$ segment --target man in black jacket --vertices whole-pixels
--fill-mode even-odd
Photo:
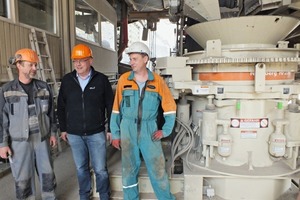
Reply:
[[[113,95],[112,89],[107,77],[103,74],[94,70],[92,66],[93,57],[91,49],[87,46],[83,44],[77,44],[72,51],[72,59],[75,70],[67,74],[63,77],[58,98],[58,117],[61,133],[61,138],[69,143],[71,147],[77,171],[77,175],[79,184],[79,192],[80,200],[88,200],[91,189],[91,181],[89,164],[91,163],[96,176],[96,188],[101,200],[108,200],[110,195],[110,189],[109,178],[106,166],[106,139],[111,141],[111,134],[108,126],[107,134],[105,131],[105,122],[107,117],[109,124],[109,121],[112,109]]]

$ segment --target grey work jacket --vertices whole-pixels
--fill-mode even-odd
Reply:
[[[1,87],[0,98],[0,112],[2,115],[0,113],[0,147],[8,146],[9,139],[13,141],[24,141],[28,139],[29,135],[29,128],[28,103],[28,96],[19,83],[18,79],[12,81],[7,83]],[[33,94],[37,117],[42,141],[51,135],[55,135],[57,130],[57,126],[56,119],[54,113],[53,96],[50,88],[47,83],[33,78]]]

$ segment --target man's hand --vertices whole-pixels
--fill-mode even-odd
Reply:
[[[163,138],[163,134],[162,130],[158,130],[152,134],[152,139],[153,141],[157,141]]]
[[[56,136],[50,136],[50,146],[54,148],[57,144],[57,141]]]
[[[66,142],[68,142],[67,136],[67,132],[61,132],[61,134],[60,138]]]
[[[12,155],[12,153],[11,149],[7,146],[5,147],[1,147],[0,150],[0,157],[6,159],[8,158],[8,155]]]
[[[112,142],[112,146],[119,150],[120,150],[120,146],[121,140],[119,139],[113,139]]]
[[[107,131],[106,136],[107,142],[108,140],[110,145],[112,142],[112,135],[109,131],[108,133]]]

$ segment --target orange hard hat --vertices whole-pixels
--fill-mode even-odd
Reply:
[[[93,57],[92,52],[92,51],[87,45],[81,44],[77,44],[79,45],[74,46],[72,50],[72,53],[71,58],[74,59],[80,59],[89,57]]]
[[[23,49],[21,49],[16,52],[14,57],[10,59],[10,64],[15,64],[19,61],[25,61],[38,63],[39,60],[38,57],[37,53],[34,50],[25,48]]]

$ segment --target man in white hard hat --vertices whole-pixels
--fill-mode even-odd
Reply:
[[[138,175],[141,162],[140,153],[141,153],[145,162],[154,192],[159,200],[170,200],[175,198],[170,191],[170,186],[167,174],[165,168],[165,160],[161,144],[161,139],[170,135],[174,126],[176,114],[176,105],[169,89],[163,79],[157,74],[146,68],[150,53],[149,49],[144,43],[136,42],[128,47],[126,52],[130,57],[130,63],[132,70],[122,75],[118,81],[111,118],[112,145],[119,150],[122,146],[122,177],[124,200],[139,200],[138,179]],[[165,122],[161,130],[158,131],[157,122],[158,109],[161,104],[163,109]]]

